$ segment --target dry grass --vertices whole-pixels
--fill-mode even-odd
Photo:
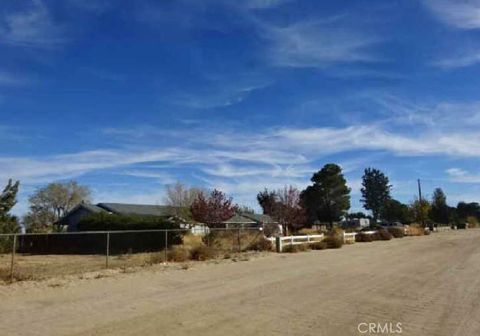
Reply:
[[[317,235],[321,233],[319,230],[315,229],[307,228],[303,228],[296,233],[299,235]]]
[[[421,236],[425,235],[425,229],[421,226],[417,224],[413,224],[408,227],[406,235],[409,236]]]
[[[306,244],[300,244],[296,245],[288,245],[284,247],[283,248],[282,252],[290,253],[305,252],[310,250],[310,247]]]

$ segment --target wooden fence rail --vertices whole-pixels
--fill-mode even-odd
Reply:
[[[321,241],[325,238],[325,234],[319,234],[317,235],[290,236],[280,237],[271,237],[266,239],[270,240],[276,247],[276,251],[280,253],[282,252],[284,247],[288,245],[292,245],[309,244]],[[342,234],[344,243],[351,243],[355,242],[355,236],[360,232],[353,232],[349,233],[343,232]],[[378,231],[365,231],[361,233],[369,235],[377,232]]]

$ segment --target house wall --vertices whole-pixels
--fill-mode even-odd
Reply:
[[[67,225],[67,231],[72,232],[77,231],[77,227],[79,222],[84,218],[93,214],[93,212],[85,208],[81,207],[75,211],[71,213],[70,213],[68,217],[64,219]]]

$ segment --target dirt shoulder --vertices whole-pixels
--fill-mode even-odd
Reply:
[[[262,258],[253,258],[248,261],[198,264],[186,270],[155,268],[128,274],[117,274],[99,279],[71,281],[54,285],[50,282],[22,284],[0,287],[0,323],[3,335],[276,335],[360,335],[356,328],[360,322],[402,322],[403,335],[480,335],[480,230],[467,230],[369,243],[360,243],[337,250],[314,251],[289,255],[272,254]]]

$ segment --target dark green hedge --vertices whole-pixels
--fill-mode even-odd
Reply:
[[[162,218],[151,216],[124,216],[109,214],[96,214],[83,219],[78,226],[78,231],[115,231],[109,235],[109,253],[114,254],[160,251],[167,246],[182,244],[184,231],[168,231],[166,238],[164,232],[144,232],[140,230],[150,230],[179,229],[178,225]],[[19,249],[21,253],[44,254],[105,254],[107,234],[103,233],[77,233],[75,234],[47,235],[37,235],[19,237]],[[132,232],[122,232],[127,230]]]
[[[179,229],[179,225],[160,217],[152,216],[124,215],[120,215],[103,213],[99,213],[86,217],[80,221],[77,227],[77,231],[112,231],[135,230],[152,230],[175,229]]]

